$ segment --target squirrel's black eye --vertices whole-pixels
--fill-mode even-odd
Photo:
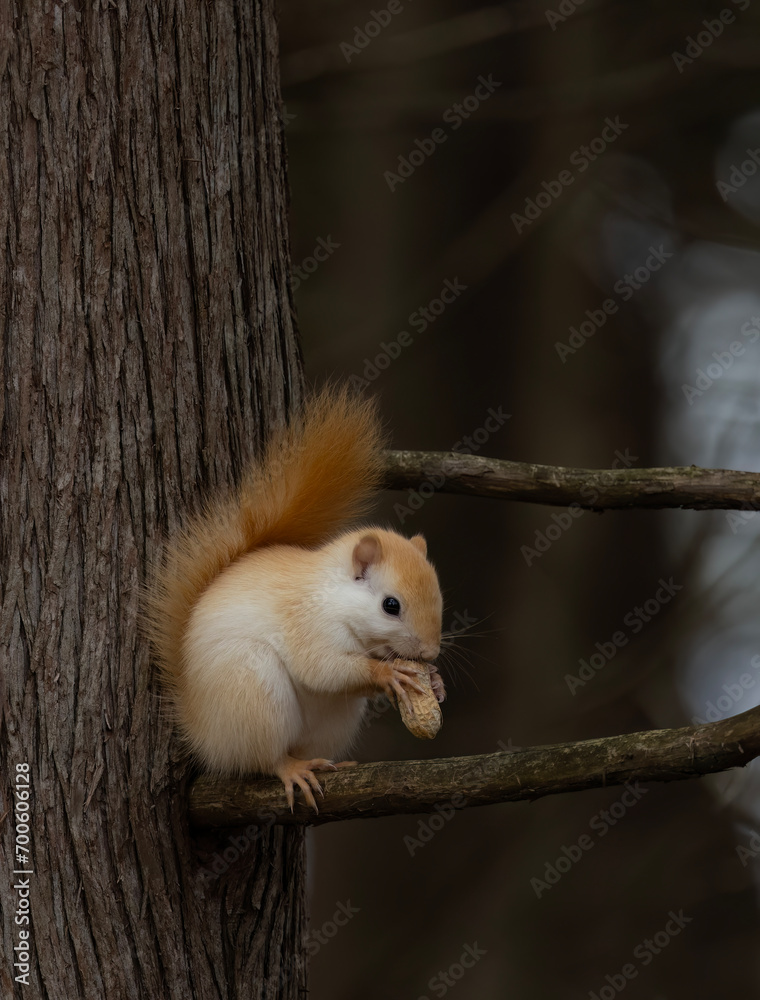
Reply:
[[[384,611],[390,615],[397,616],[400,614],[401,606],[399,600],[394,597],[388,597],[383,600],[382,607]]]

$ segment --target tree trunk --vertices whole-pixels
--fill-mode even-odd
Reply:
[[[177,751],[138,627],[139,587],[167,529],[207,490],[227,487],[264,434],[301,400],[300,361],[290,311],[284,146],[280,114],[276,29],[270,0],[111,0],[62,3],[0,3],[0,321],[5,398],[0,413],[0,566],[1,580],[0,897],[2,920],[1,992],[4,997],[89,998],[296,997],[303,984],[303,843],[300,831],[275,827],[194,843],[188,831],[184,790],[188,770]],[[29,832],[25,833],[26,777],[31,790]]]

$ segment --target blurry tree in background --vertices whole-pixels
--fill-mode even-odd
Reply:
[[[379,395],[397,446],[446,450],[456,447],[510,459],[592,467],[693,463],[759,471],[758,422],[760,359],[760,74],[760,7],[750,2],[516,2],[486,7],[405,0],[377,4],[282,0],[281,37],[291,189],[296,298],[310,378],[352,377]],[[745,997],[757,990],[758,771],[755,766],[707,781],[556,797],[528,805],[331,826],[311,834],[313,997],[439,996],[456,984],[456,997],[611,997],[624,988],[628,998]],[[445,496],[388,495],[382,515],[403,532],[424,531],[447,590],[447,628],[468,631],[451,660],[444,731],[431,746],[414,743],[391,712],[374,721],[358,751],[362,759],[466,754],[725,717],[760,702],[758,521],[751,512],[608,512],[603,516]]]

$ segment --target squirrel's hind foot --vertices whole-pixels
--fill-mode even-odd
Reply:
[[[336,770],[337,766],[330,760],[323,758],[318,758],[307,760],[286,756],[275,772],[283,783],[288,804],[292,813],[294,806],[294,786],[298,785],[301,790],[306,803],[318,813],[318,807],[313,793],[317,792],[323,797],[322,788],[313,772],[317,770]]]

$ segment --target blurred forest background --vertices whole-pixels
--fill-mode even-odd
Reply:
[[[467,438],[480,454],[549,464],[595,467],[693,464],[760,471],[760,69],[760,0],[719,3],[574,0],[477,5],[445,0],[282,0],[280,20],[297,308],[309,380],[357,377],[378,395],[396,447],[447,450]],[[758,769],[627,793],[619,787],[458,813],[451,819],[405,817],[329,825],[310,834],[312,998],[443,997],[535,1000],[625,997],[669,1000],[760,996],[758,885],[760,855]],[[449,688],[442,733],[431,746],[413,740],[390,710],[372,722],[356,752],[360,760],[470,754],[723,718],[760,702],[758,524],[752,512],[610,512],[569,518],[562,509],[434,495],[413,512],[404,494],[387,494],[379,517],[405,533],[425,532],[446,593],[445,628],[472,623],[443,669]]]

